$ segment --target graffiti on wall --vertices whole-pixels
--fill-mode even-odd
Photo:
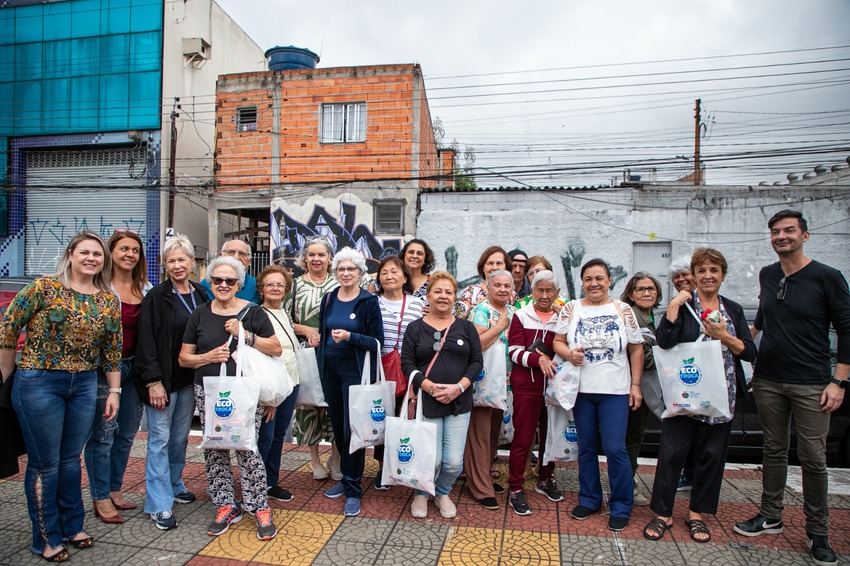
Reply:
[[[280,207],[272,212],[271,229],[272,263],[292,268],[297,275],[302,271],[295,264],[295,258],[309,238],[320,236],[328,239],[335,251],[348,246],[358,251],[366,258],[369,272],[373,273],[381,259],[389,255],[396,255],[403,245],[399,237],[378,240],[370,227],[363,223],[357,224],[357,209],[356,205],[340,201],[339,217],[335,217],[322,205],[315,205],[309,218],[303,223],[288,214]]]
[[[28,235],[36,245],[41,245],[52,243],[67,245],[70,241],[74,234],[82,230],[90,230],[95,232],[105,239],[109,238],[115,231],[122,230],[132,231],[144,238],[144,229],[145,219],[136,219],[132,217],[110,222],[101,215],[98,220],[90,222],[88,217],[79,217],[73,216],[73,224],[65,222],[61,217],[51,220],[39,218],[30,219],[27,221],[28,227]]]
[[[566,280],[561,290],[561,295],[564,299],[569,300],[581,297],[580,267],[585,262],[586,250],[586,242],[581,238],[573,238],[568,242],[567,249],[560,257]],[[446,270],[457,278],[458,250],[452,245],[445,250]],[[612,280],[610,289],[613,291],[617,284],[628,276],[627,270],[621,265],[609,265]],[[458,281],[459,289],[482,281],[477,274],[471,277]]]

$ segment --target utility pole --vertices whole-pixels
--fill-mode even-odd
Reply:
[[[179,116],[179,111],[181,108],[179,97],[175,97],[172,111],[170,115],[171,123],[170,138],[169,175],[168,203],[167,218],[167,228],[173,228],[174,224],[174,218],[175,200],[176,192],[175,188],[176,184],[176,162],[177,140],[177,129],[176,120]]]
[[[694,152],[694,185],[697,186],[701,185],[701,173],[700,148],[701,100],[699,98],[695,100],[695,119],[694,142],[695,151]]]

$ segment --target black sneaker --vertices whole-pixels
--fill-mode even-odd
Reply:
[[[505,489],[501,484],[493,482],[493,490],[495,494],[501,494],[505,492]]]
[[[182,504],[188,504],[192,503],[196,500],[196,496],[191,492],[187,490],[178,494],[173,496],[174,502]]]
[[[693,481],[692,477],[682,474],[679,478],[677,485],[677,491],[686,491],[691,490],[693,485]]]
[[[759,514],[747,521],[734,524],[734,531],[739,534],[744,536],[753,537],[765,534],[778,534],[783,532],[783,523],[781,520],[773,521],[766,518],[763,515]]]
[[[150,516],[155,523],[156,528],[160,530],[168,530],[176,528],[178,524],[171,510],[167,510],[159,513],[151,513]]]
[[[499,503],[495,497],[484,497],[486,498],[479,499],[478,502],[484,509],[493,510],[499,510]]]
[[[812,553],[815,564],[819,566],[829,566],[837,564],[837,556],[829,544],[827,536],[817,535],[807,535],[807,545]]]
[[[538,482],[535,487],[536,492],[546,496],[550,501],[557,502],[562,501],[564,497],[561,491],[557,489],[555,482],[551,477],[544,482]]]
[[[516,514],[521,516],[530,515],[532,512],[527,502],[527,498],[523,490],[515,493],[511,493],[509,497],[509,503]]]
[[[275,500],[285,502],[291,501],[294,497],[291,492],[276,485],[268,488],[268,497]]]
[[[570,514],[571,517],[576,520],[585,520],[591,515],[598,512],[598,509],[595,510],[585,506],[579,505],[573,508]]]
[[[382,483],[382,473],[379,472],[375,479],[373,484],[375,490],[380,491],[385,491],[390,489],[390,486]]]
[[[609,529],[612,531],[618,532],[623,530],[627,527],[629,522],[629,518],[625,517],[615,517],[611,516],[608,523]]]
[[[218,508],[216,516],[214,520],[208,527],[208,535],[213,536],[218,536],[223,534],[228,530],[230,525],[241,520],[242,516],[241,504],[237,502],[232,505],[226,505]]]

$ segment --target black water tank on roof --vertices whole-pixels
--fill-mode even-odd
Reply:
[[[276,46],[266,51],[265,56],[268,62],[268,68],[272,71],[276,71],[302,69],[315,69],[320,59],[318,55],[308,49],[291,46]]]

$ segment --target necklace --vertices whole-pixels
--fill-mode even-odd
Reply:
[[[326,282],[327,280],[327,272],[324,276],[318,283],[313,279],[312,274],[307,270],[306,274],[310,282],[315,286],[319,286]]]

